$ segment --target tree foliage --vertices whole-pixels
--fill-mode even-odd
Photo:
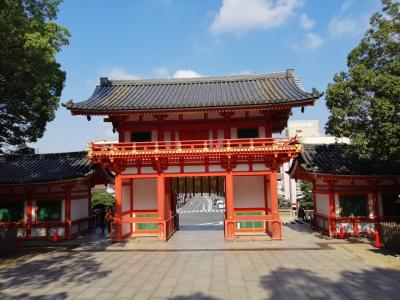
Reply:
[[[362,158],[379,157],[384,160],[400,160],[400,28],[400,2],[390,0],[382,0],[382,11],[375,13],[370,20],[370,27],[358,46],[351,51],[347,59],[348,71],[335,74],[334,83],[329,85],[326,94],[327,106],[331,113],[326,126],[326,132],[338,137],[347,137],[351,140],[357,155]]]
[[[105,208],[113,208],[114,204],[114,198],[113,194],[111,194],[104,190],[99,190],[93,189],[91,193],[91,200],[92,208],[104,207]]]
[[[62,46],[68,44],[69,31],[55,22],[61,0],[0,0],[0,146],[0,152],[6,152],[17,149],[25,149],[26,143],[34,142],[43,135],[48,121],[54,120],[55,112],[59,105],[59,100],[65,79],[65,72],[61,70],[60,65],[56,60],[56,55],[60,50]]]

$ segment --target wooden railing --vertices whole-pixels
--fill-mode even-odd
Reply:
[[[237,228],[237,223],[242,222],[261,222],[265,223],[264,227],[268,232],[273,229],[272,228],[273,224],[279,224],[280,229],[279,233],[279,237],[275,237],[275,239],[282,239],[282,221],[280,220],[272,219],[274,218],[270,215],[250,215],[246,216],[236,216],[232,219],[227,220],[226,218],[225,221],[225,234],[227,239],[232,239],[232,237],[228,236],[229,234],[229,230],[227,230],[230,225],[234,225],[234,232],[240,232]]]
[[[330,223],[329,225],[329,220],[328,216],[322,215],[315,212],[313,212],[310,217],[310,223],[313,228],[316,228],[327,234],[329,234],[329,229]]]
[[[88,217],[72,221],[71,224],[71,230],[75,227],[73,226],[77,226],[77,232],[72,233],[72,237],[73,236],[80,234],[80,233],[92,230],[96,228],[96,224],[97,224],[95,215],[93,215]]]
[[[353,232],[351,234],[355,236],[362,234],[372,235],[375,231],[373,227],[369,230],[360,232],[359,227],[358,229],[360,223],[366,223],[370,224],[379,223],[378,219],[375,220],[374,218],[366,217],[362,216],[364,217],[336,217],[335,222],[335,223],[339,225],[339,229],[337,233],[338,235],[340,232],[340,226],[343,226],[344,234],[349,234],[349,231]],[[345,224],[351,224],[352,228],[352,230],[348,229],[343,225]]]
[[[158,217],[122,217],[122,223],[129,224],[136,224],[134,225],[143,224],[157,224],[157,229],[153,230],[140,230],[136,229],[134,233],[158,233],[161,239],[163,231],[165,234],[165,239],[169,239],[175,231],[179,229],[179,214],[176,214],[165,220],[159,220]],[[155,212],[144,212],[147,213],[152,214]],[[137,211],[134,212],[137,213]]]
[[[48,239],[52,240],[54,237],[54,231],[57,230],[57,234],[59,239],[65,238],[67,224],[63,222],[37,222],[33,223],[17,222],[0,222],[0,228],[6,228],[17,227],[17,237],[20,238],[29,240],[34,239]],[[72,236],[76,235],[83,232],[96,228],[95,215],[77,220],[71,221],[71,230],[73,226],[78,226],[78,231],[72,234]],[[82,224],[87,224],[86,226]]]
[[[297,153],[301,151],[301,146],[295,138],[256,138],[252,139],[227,139],[205,140],[175,141],[140,142],[118,143],[91,143],[89,146],[89,158],[93,159],[105,157],[124,157],[147,156],[169,156],[174,155],[183,156],[204,155],[215,155],[239,153],[247,154],[254,153],[269,153],[273,154],[280,153]]]

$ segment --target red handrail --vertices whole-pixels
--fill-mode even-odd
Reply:
[[[301,151],[301,147],[296,139],[290,138],[256,138],[252,139],[225,139],[203,140],[169,141],[141,142],[107,143],[90,143],[89,157],[116,156],[146,155],[169,155],[177,153],[181,155],[197,153],[208,153],[212,155],[221,153],[242,152],[297,152]]]

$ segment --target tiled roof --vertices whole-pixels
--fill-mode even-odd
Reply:
[[[93,94],[88,100],[77,103],[69,102],[63,105],[73,111],[124,111],[128,110],[177,109],[209,108],[216,107],[262,105],[293,104],[313,101],[319,98],[322,94],[315,90],[310,93],[303,90],[298,78],[294,74],[292,69],[284,72],[255,75],[193,78],[185,79],[139,80],[110,80],[101,77],[101,84],[97,86]]]
[[[0,184],[12,184],[33,183],[48,182],[87,177],[94,173],[97,168],[86,158],[87,152],[81,152],[58,153],[46,154],[22,155],[16,155],[0,156]]]
[[[377,159],[361,159],[349,154],[350,145],[338,144],[323,144],[319,145],[311,144],[304,144],[304,151],[300,156],[296,158],[288,173],[291,174],[296,166],[299,165],[308,173],[316,173],[336,175],[378,175],[400,175],[400,164],[392,162],[387,162]]]

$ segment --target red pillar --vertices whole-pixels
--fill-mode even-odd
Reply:
[[[265,215],[267,215],[269,214],[268,199],[268,177],[266,176],[262,177],[265,179],[263,180],[264,186],[264,206]],[[267,222],[265,222],[265,228],[267,233],[269,233],[270,229],[269,228],[269,223]]]
[[[329,225],[330,223],[329,230],[329,236],[332,236],[336,234],[336,226],[335,221],[336,217],[335,208],[334,189],[334,185],[333,183],[329,183]]]
[[[114,231],[113,240],[116,241],[121,241],[123,240],[122,235],[122,179],[120,175],[121,174],[116,173],[115,178],[115,201],[114,222]]]
[[[373,207],[375,234],[375,246],[379,248],[382,247],[381,243],[379,226],[380,224],[379,208],[378,199],[376,188],[376,184],[375,187],[373,194],[372,192],[372,201]]]
[[[270,175],[270,179],[269,183],[270,193],[271,215],[273,220],[272,225],[272,239],[281,239],[281,225],[279,215],[278,195],[277,192],[277,175],[275,169]]]
[[[69,186],[65,188],[65,238],[67,239],[71,239],[71,186],[70,188]]]
[[[26,220],[26,224],[32,224],[33,205],[32,196],[32,190],[30,189],[28,189],[27,194],[27,200],[26,213],[27,217]],[[32,227],[28,226],[26,228],[26,235],[28,238],[31,234],[31,228]]]
[[[225,195],[226,199],[225,198],[226,204],[226,221],[225,235],[226,239],[233,239],[235,231],[235,223],[233,222],[234,216],[234,201],[233,180],[233,176],[231,172],[226,173],[226,183],[225,185],[226,191]]]
[[[162,173],[157,176],[157,203],[158,211],[159,231],[159,235],[161,240],[166,240],[165,223],[165,179]]]

